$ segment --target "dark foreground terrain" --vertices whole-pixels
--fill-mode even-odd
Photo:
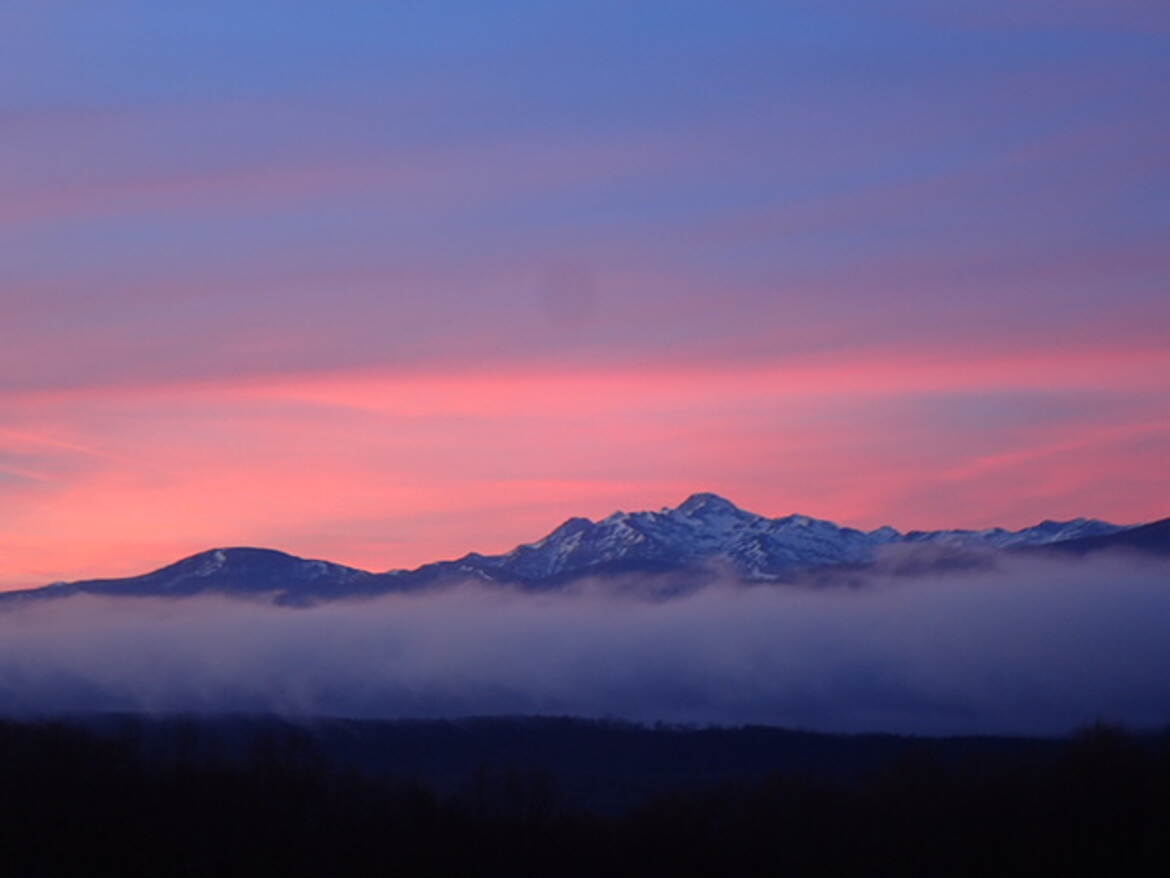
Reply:
[[[979,738],[919,740],[882,736],[838,737],[762,728],[718,729],[645,728],[618,723],[547,719],[381,722],[328,721],[295,725],[272,719],[155,719],[101,717],[62,723],[0,722],[0,867],[6,875],[230,876],[363,875],[1162,875],[1170,856],[1170,735],[1134,735],[1100,726],[1060,741]]]

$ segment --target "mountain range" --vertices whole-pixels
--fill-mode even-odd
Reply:
[[[499,555],[470,554],[412,569],[375,573],[320,560],[308,560],[274,550],[255,548],[223,548],[210,550],[141,576],[64,583],[0,594],[4,603],[92,594],[112,596],[180,597],[212,593],[266,598],[283,604],[306,605],[329,599],[421,590],[470,579],[532,590],[557,588],[584,577],[610,577],[626,573],[657,573],[681,583],[709,576],[716,569],[720,575],[750,582],[790,581],[812,571],[866,567],[895,547],[934,547],[929,556],[943,559],[1007,551],[1053,551],[1077,554],[1115,548],[1170,555],[1170,518],[1146,525],[1125,526],[1094,519],[1050,520],[1022,529],[949,530],[901,532],[889,526],[865,531],[802,515],[770,518],[746,511],[714,493],[697,493],[675,508],[627,513],[620,511],[596,522],[582,516],[569,519],[543,538]]]

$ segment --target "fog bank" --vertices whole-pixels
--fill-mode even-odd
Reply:
[[[874,573],[860,588],[746,587],[720,582],[665,602],[639,598],[638,581],[586,585],[563,593],[534,595],[470,584],[439,592],[291,609],[221,598],[162,600],[78,598],[32,604],[0,613],[0,712],[21,715],[82,711],[275,712],[291,716],[420,717],[502,714],[557,714],[715,724],[768,723],[827,731],[1060,734],[1098,718],[1147,728],[1170,724],[1170,565],[1115,557],[1076,561],[1024,558],[990,569],[905,578]]]

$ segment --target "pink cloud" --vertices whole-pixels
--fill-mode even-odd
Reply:
[[[1170,395],[1170,351],[1126,349],[887,353],[733,364],[697,362],[585,370],[424,373],[372,371],[218,382],[6,394],[0,465],[44,474],[47,480],[11,479],[0,490],[0,525],[5,532],[0,578],[9,587],[66,578],[133,573],[218,544],[261,544],[376,569],[418,564],[471,550],[498,551],[542,534],[568,516],[673,504],[692,491],[711,488],[767,515],[800,511],[863,526],[891,523],[902,527],[1022,525],[1044,517],[1086,514],[1136,521],[1166,515],[1164,462],[1170,443],[1163,415]],[[965,410],[987,394],[1080,397],[1108,406],[1109,425],[1091,406],[1064,405],[1055,420],[1024,411],[1009,421],[983,423]]]

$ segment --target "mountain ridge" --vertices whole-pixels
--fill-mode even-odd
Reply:
[[[208,550],[139,576],[71,582],[0,594],[0,599],[53,598],[83,595],[182,597],[208,593],[267,597],[286,604],[309,604],[328,599],[418,590],[469,579],[536,590],[555,588],[582,577],[638,573],[671,574],[681,578],[709,575],[714,564],[723,574],[751,582],[783,581],[803,571],[870,564],[886,546],[935,544],[946,551],[1036,549],[1089,540],[1086,551],[1143,525],[1125,526],[1088,518],[1044,522],[1014,531],[1001,528],[901,532],[889,525],[866,531],[799,514],[770,518],[747,511],[715,493],[702,492],[693,494],[677,506],[653,511],[617,512],[597,521],[578,516],[569,518],[540,539],[495,556],[472,552],[455,559],[378,573],[315,559],[306,559],[272,549],[232,546]]]

